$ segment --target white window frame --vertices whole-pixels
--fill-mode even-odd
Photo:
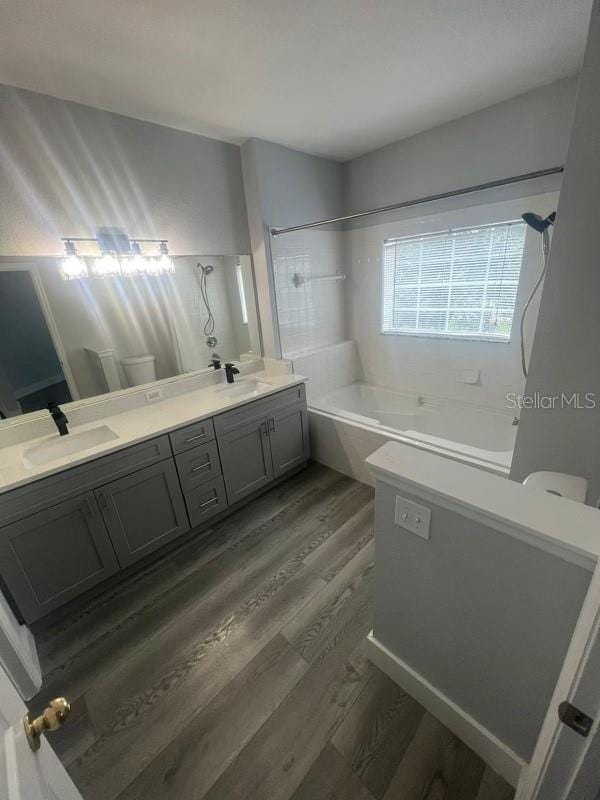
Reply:
[[[382,244],[381,267],[380,325],[379,330],[381,335],[444,340],[486,342],[500,344],[510,344],[512,339],[518,303],[518,292],[522,277],[523,263],[525,252],[525,240],[523,247],[518,277],[510,331],[508,336],[502,336],[491,334],[470,332],[466,333],[407,331],[384,329],[384,309],[386,289],[385,280],[385,261],[386,245],[393,241],[401,239],[409,240],[438,235],[455,231],[470,230],[507,225],[524,224],[520,220],[515,218],[469,225],[463,225],[415,234],[390,236],[385,238]]]

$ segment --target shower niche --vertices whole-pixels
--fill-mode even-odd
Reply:
[[[0,418],[7,419],[46,408],[49,401],[63,403],[122,390],[187,373],[211,369],[214,361],[235,361],[262,355],[252,261],[250,255],[172,255],[174,270],[168,274],[94,277],[64,280],[58,258],[3,259],[0,263],[0,333],[4,342],[0,359]]]

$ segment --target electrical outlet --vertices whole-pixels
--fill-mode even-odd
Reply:
[[[162,394],[161,390],[157,388],[157,389],[150,390],[145,393],[145,398],[147,403],[157,402],[162,399]]]
[[[398,525],[415,534],[423,538],[428,540],[430,536],[430,530],[431,510],[399,496],[396,496],[395,515],[395,521]]]

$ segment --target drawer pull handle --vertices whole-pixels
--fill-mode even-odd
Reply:
[[[211,462],[210,460],[200,465],[193,468],[192,468],[191,472],[194,473],[211,467]]]
[[[203,509],[213,504],[218,502],[218,497],[213,497],[213,498],[200,504],[199,508]]]
[[[185,443],[189,443],[195,441],[199,439],[205,438],[206,434],[204,431],[202,433],[189,438],[185,439]]]
[[[275,430],[275,420],[272,416],[272,418],[269,418],[269,431],[274,432]]]

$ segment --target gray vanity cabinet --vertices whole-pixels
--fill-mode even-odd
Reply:
[[[218,444],[222,468],[229,504],[232,504],[265,486],[273,480],[273,467],[266,418],[260,418],[241,425],[230,432],[218,437]]]
[[[280,392],[215,417],[215,428],[228,500],[231,505],[257,491],[288,471],[306,462],[309,456],[308,419],[306,407],[305,388],[303,384]]]
[[[102,515],[121,566],[125,567],[164,545],[190,528],[174,462],[169,459],[140,470],[103,486],[95,492]]]
[[[307,461],[309,453],[305,385],[296,385],[206,419],[25,485],[0,495],[0,577],[26,622],[35,621],[185,533],[191,526],[200,529],[227,512],[228,507],[269,487],[274,480]]]
[[[268,419],[269,436],[273,467],[273,477],[277,478],[284,473],[304,463],[308,459],[309,449],[308,414],[305,405],[282,409],[275,412]]]
[[[117,572],[119,565],[94,494],[88,492],[3,527],[0,539],[0,561],[2,565],[2,575],[26,621],[30,622],[45,615]]]

